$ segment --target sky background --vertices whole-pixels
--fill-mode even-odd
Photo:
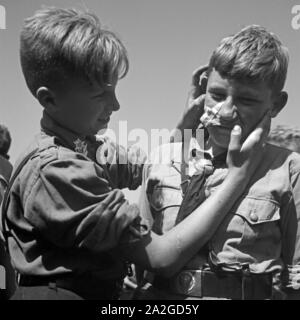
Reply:
[[[10,155],[13,163],[21,151],[38,131],[42,109],[27,89],[22,75],[19,60],[19,34],[24,19],[32,14],[43,5],[64,7],[87,8],[96,13],[104,25],[108,26],[120,36],[129,52],[130,70],[126,78],[120,81],[117,88],[117,94],[122,108],[112,116],[110,128],[117,131],[119,120],[128,120],[128,130],[135,128],[142,128],[148,131],[152,128],[173,128],[182,114],[193,70],[199,66],[207,63],[212,52],[222,38],[238,31],[243,27],[250,24],[261,24],[277,34],[290,51],[290,63],[288,76],[285,89],[289,92],[289,101],[287,106],[275,120],[274,124],[282,123],[300,126],[300,108],[297,97],[299,92],[300,30],[294,30],[291,25],[292,15],[291,10],[294,5],[300,4],[300,0],[181,0],[80,0],[76,1],[66,0],[59,1],[51,0],[0,0],[0,4],[6,7],[6,30],[0,30],[0,122],[8,126],[13,139]]]

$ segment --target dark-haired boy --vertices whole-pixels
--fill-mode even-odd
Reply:
[[[141,299],[151,298],[172,299],[208,298],[243,299],[300,298],[300,247],[300,180],[300,159],[299,154],[268,144],[261,155],[263,160],[253,175],[245,191],[221,223],[214,235],[198,253],[176,276],[169,279],[155,276],[151,287],[148,282],[140,292]],[[187,150],[190,161],[190,174],[185,174],[182,165],[182,148],[180,143],[172,145],[172,153],[168,145],[161,146],[155,154],[156,158],[162,157],[163,164],[153,165],[145,173],[141,203],[141,214],[152,223],[154,232],[161,234],[168,231],[189,214],[193,198],[198,198],[198,203],[212,196],[220,187],[227,172],[226,155],[229,144],[231,129],[236,125],[241,126],[244,139],[265,113],[269,111],[274,119],[287,102],[287,93],[283,91],[288,65],[288,52],[275,35],[258,26],[248,26],[236,34],[223,39],[210,58],[204,110],[201,120],[208,133],[208,138],[205,142],[204,150],[198,145]],[[188,180],[194,175],[205,175],[205,179],[198,186],[201,190],[183,188]],[[214,169],[207,172],[204,167],[202,156],[204,151],[212,162]],[[172,163],[177,164],[177,170],[166,170]]]

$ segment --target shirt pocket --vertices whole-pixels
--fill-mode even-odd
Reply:
[[[265,199],[246,197],[244,200],[237,204],[233,209],[234,214],[240,216],[244,221],[244,228],[242,238],[242,240],[246,246],[246,244],[252,244],[260,242],[262,244],[266,244],[270,241],[273,243],[278,241],[280,238],[279,226],[280,214],[280,208],[279,204],[271,199]]]
[[[279,220],[280,222],[280,207],[278,203],[272,199],[245,197],[232,208],[218,229],[212,241],[213,248],[217,251],[228,250],[226,249],[233,248],[239,252],[257,251],[255,252],[264,251],[268,256],[268,252],[273,250],[274,246],[278,246],[281,236]]]
[[[181,189],[174,187],[159,184],[153,187],[151,191],[147,193],[148,199],[153,217],[154,220],[152,230],[159,234],[162,234],[167,231],[174,227],[177,216],[182,200]]]

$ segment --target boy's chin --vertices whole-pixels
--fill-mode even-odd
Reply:
[[[211,142],[216,146],[219,148],[226,149],[227,151],[230,140],[231,131],[232,130],[219,127],[215,127],[211,130],[209,130],[209,134]]]
[[[105,133],[106,132],[108,128],[108,124],[101,126],[96,133],[96,134],[100,134],[100,135]]]

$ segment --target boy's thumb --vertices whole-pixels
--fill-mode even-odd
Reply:
[[[228,150],[232,152],[233,151],[240,151],[241,147],[241,135],[242,131],[240,126],[239,125],[235,125],[231,132],[230,140]]]

